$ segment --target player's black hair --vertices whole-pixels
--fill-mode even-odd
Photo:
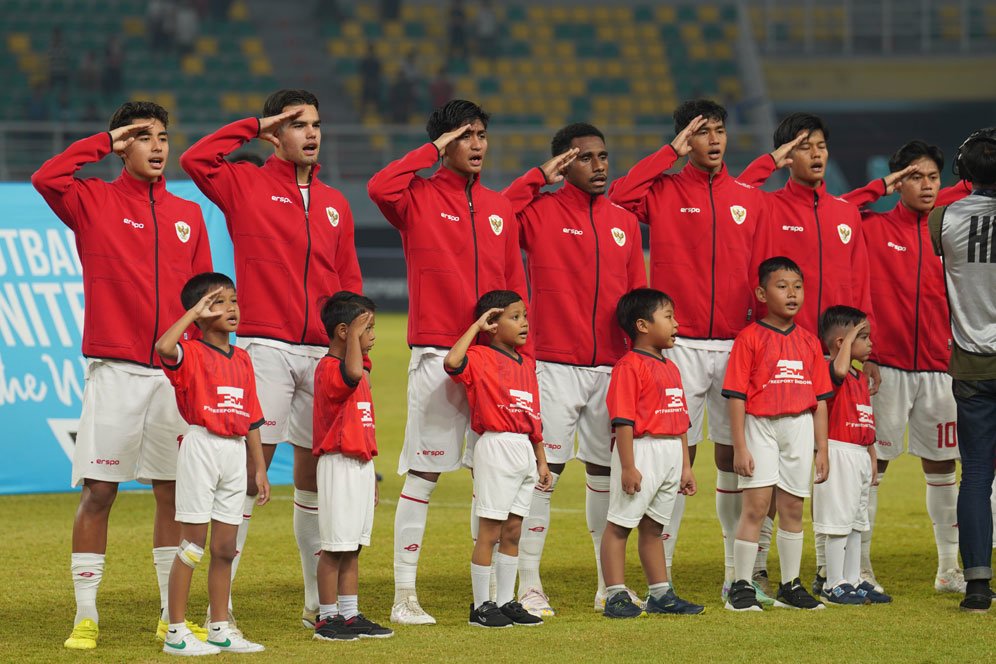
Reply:
[[[770,275],[779,270],[785,270],[794,272],[804,279],[803,272],[797,263],[789,258],[782,256],[775,256],[765,260],[758,266],[758,282],[761,287],[765,287]]]
[[[960,178],[971,180],[974,186],[978,185],[987,186],[996,185],[996,127],[990,127],[973,132],[960,147],[955,162],[955,172]]]
[[[231,278],[222,273],[212,272],[204,272],[196,275],[187,281],[180,293],[181,303],[185,310],[189,310],[202,298],[209,292],[220,287],[235,289],[235,285]]]
[[[725,125],[728,116],[727,111],[723,106],[709,99],[696,99],[683,102],[673,111],[674,129],[676,134],[685,129],[695,117],[701,115],[708,120],[720,121]]]
[[[477,319],[490,309],[495,308],[503,309],[519,301],[524,301],[522,297],[514,291],[508,290],[492,290],[482,295],[476,303],[474,317]]]
[[[138,120],[151,119],[158,120],[162,123],[164,128],[168,128],[169,118],[167,110],[159,104],[149,101],[130,101],[121,105],[112,116],[109,123],[109,130],[133,124]]]
[[[674,305],[673,299],[667,294],[659,290],[650,288],[637,288],[625,294],[619,299],[616,309],[616,319],[618,324],[632,340],[636,339],[638,333],[636,327],[637,321],[641,319],[650,321],[657,310],[669,304]]]
[[[827,308],[820,317],[818,327],[819,335],[825,345],[829,348],[838,331],[858,324],[867,319],[867,315],[862,311],[854,307],[843,305],[836,305]]]
[[[799,133],[804,131],[809,134],[815,131],[822,131],[825,140],[829,143],[830,135],[828,127],[820,117],[809,113],[797,112],[789,115],[783,119],[775,130],[773,137],[773,143],[776,148],[793,140]]]
[[[573,139],[590,136],[596,136],[604,142],[605,138],[602,132],[594,126],[588,123],[579,122],[570,124],[557,131],[552,140],[551,145],[552,156],[556,156],[565,152],[569,149]]]
[[[427,122],[426,129],[430,141],[434,141],[447,132],[454,130],[479,119],[486,129],[491,116],[479,106],[473,102],[461,99],[453,99],[431,113]]]
[[[317,97],[312,93],[306,90],[300,89],[281,89],[271,94],[265,101],[263,108],[263,117],[268,117],[280,114],[286,106],[311,105],[318,109],[319,105]]]
[[[915,161],[925,157],[935,162],[939,170],[942,170],[944,165],[944,158],[942,150],[938,147],[934,145],[930,145],[921,140],[913,140],[900,147],[890,158],[888,165],[890,172],[895,172],[907,167]]]
[[[256,166],[261,166],[264,164],[264,160],[257,154],[248,150],[241,150],[228,156],[226,160],[232,163],[247,162],[255,165]]]
[[[322,305],[321,320],[330,339],[334,337],[336,327],[340,324],[350,324],[356,317],[365,312],[376,312],[376,304],[368,297],[348,291],[339,291],[326,299]]]

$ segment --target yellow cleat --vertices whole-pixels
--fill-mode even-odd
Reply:
[[[185,622],[187,628],[201,641],[207,641],[207,630],[203,627],[187,619]],[[164,641],[168,630],[168,625],[164,620],[159,619],[157,627],[156,636],[159,640]]]
[[[64,643],[64,647],[70,649],[95,649],[97,646],[97,640],[99,632],[97,623],[91,619],[84,619],[74,627],[70,636]]]

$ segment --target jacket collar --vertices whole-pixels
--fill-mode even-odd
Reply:
[[[564,183],[558,193],[572,206],[587,210],[591,206],[597,206],[606,198],[602,195],[592,195],[564,180]]]
[[[821,206],[828,197],[825,181],[821,181],[819,185],[814,189],[796,182],[790,178],[783,189],[790,198],[809,206],[812,206],[814,201],[814,192],[817,197],[818,202]]]
[[[434,183],[448,189],[463,191],[467,190],[468,179],[464,176],[444,166],[440,166],[430,178]],[[471,187],[474,191],[480,184],[479,174],[474,176],[471,182]]]
[[[161,176],[158,180],[151,183],[147,181],[138,179],[129,174],[123,167],[121,173],[114,183],[118,187],[122,190],[129,196],[139,198],[147,202],[150,200],[150,183],[153,200],[158,203],[164,199],[166,192],[165,176]]]
[[[296,165],[292,162],[279,158],[275,154],[266,159],[262,168],[279,180],[288,180],[297,185]],[[310,179],[314,181],[320,169],[320,164],[316,163],[311,169]]]
[[[900,201],[896,205],[889,213],[890,217],[904,224],[915,225],[921,217],[921,214],[909,208]],[[922,213],[922,216],[925,220],[929,213]]]
[[[695,166],[689,160],[681,171],[680,174],[682,178],[686,178],[694,182],[708,185],[710,181],[715,185],[719,183],[726,178],[729,177],[727,167],[725,161],[718,172],[714,174],[705,171]]]

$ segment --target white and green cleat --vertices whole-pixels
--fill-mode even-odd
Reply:
[[[168,633],[163,646],[163,652],[170,655],[177,656],[189,656],[187,657],[214,655],[220,654],[221,650],[217,647],[200,640],[189,630],[179,636]]]
[[[207,644],[213,646],[222,652],[239,653],[252,653],[265,651],[265,647],[261,644],[252,642],[244,638],[241,633],[234,630],[227,626],[219,628],[213,628],[209,630]]]

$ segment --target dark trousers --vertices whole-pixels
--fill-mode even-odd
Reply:
[[[992,579],[992,546],[993,528],[990,498],[996,461],[996,380],[976,381],[964,381],[955,379],[953,383],[953,392],[957,405],[958,444],[962,465],[962,475],[957,506],[960,550],[966,581]]]

